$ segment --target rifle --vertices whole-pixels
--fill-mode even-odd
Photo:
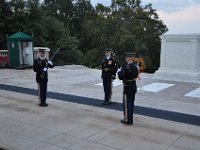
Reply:
[[[54,53],[52,57],[49,59],[50,61],[57,55],[61,48],[59,47]],[[41,74],[41,78],[44,78],[45,76],[46,71]],[[45,67],[46,68],[48,68],[48,62]]]
[[[53,56],[48,60],[52,60],[55,56],[55,55],[59,54],[57,53],[61,50],[60,46],[54,53]]]

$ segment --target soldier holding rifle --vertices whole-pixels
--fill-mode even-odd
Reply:
[[[44,107],[48,106],[48,104],[46,102],[47,85],[48,79],[48,68],[53,68],[54,66],[50,58],[49,62],[45,57],[45,49],[41,49],[43,48],[39,49],[39,54],[40,56],[38,58],[34,60],[34,62],[33,69],[35,73],[36,71],[36,81],[38,85],[38,94],[40,102],[39,101],[39,106]]]

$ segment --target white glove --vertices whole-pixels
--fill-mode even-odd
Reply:
[[[122,67],[118,69],[117,72],[117,73],[121,71]]]
[[[48,69],[47,68],[43,68],[43,70],[45,73]]]
[[[49,59],[48,64],[51,64],[49,65],[53,66],[52,60],[51,62]]]

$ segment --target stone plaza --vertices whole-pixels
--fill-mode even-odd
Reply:
[[[35,80],[35,74],[32,69],[19,70],[9,69],[0,69],[0,149],[13,150],[109,150],[145,150],[149,149],[156,150],[199,150],[200,144],[200,83],[194,83],[166,80],[161,80],[155,79],[153,74],[141,73],[142,80],[137,80],[138,90],[136,95],[134,120],[134,124],[129,126],[119,123],[123,116],[122,107],[122,93],[123,87],[122,82],[116,79],[113,83],[112,105],[102,106],[104,96],[101,77],[101,71],[96,69],[90,69],[86,67],[77,65],[68,65],[66,66],[57,66],[49,70],[49,76],[47,101],[49,106],[44,108],[38,106],[37,87]]]

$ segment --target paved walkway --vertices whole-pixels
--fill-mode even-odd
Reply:
[[[148,149],[159,150],[199,150],[200,144],[200,114],[200,99],[198,96],[198,90],[200,84],[154,80],[152,75],[146,74],[142,74],[142,80],[137,82],[139,88],[136,100],[137,110],[134,116],[134,126],[127,126],[120,123],[121,118],[123,117],[121,109],[122,85],[113,86],[113,98],[114,104],[105,108],[99,104],[103,98],[103,91],[101,86],[95,84],[101,83],[100,74],[100,70],[91,69],[81,66],[64,66],[57,67],[49,71],[48,99],[49,107],[43,108],[37,106],[38,100],[36,93],[37,86],[35,82],[35,76],[31,69],[23,70],[4,69],[0,70],[0,148],[11,150],[96,150],[100,149],[109,150],[144,150]],[[148,91],[153,87],[155,83],[158,88],[160,83],[173,86],[160,90]],[[147,110],[155,111],[151,117]],[[182,117],[186,118],[180,121]],[[175,115],[175,119],[171,119]]]

